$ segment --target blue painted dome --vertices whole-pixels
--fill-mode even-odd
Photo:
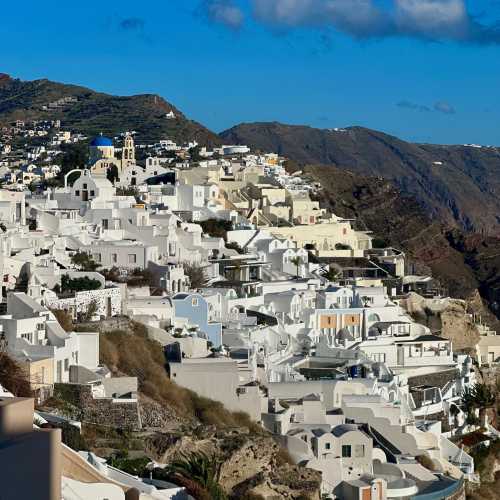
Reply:
[[[106,147],[113,146],[113,143],[111,139],[107,137],[101,135],[94,138],[90,144],[90,146],[95,147]]]

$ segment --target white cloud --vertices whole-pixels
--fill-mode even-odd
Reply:
[[[395,0],[395,20],[398,27],[402,32],[421,34],[425,36],[459,38],[466,36],[471,20],[467,12],[465,4],[463,0]]]
[[[381,10],[376,7],[372,0],[252,0],[254,13],[256,18],[267,23],[292,27],[297,26],[319,26],[332,25],[341,30],[354,33],[367,31],[371,32],[379,30],[384,21]]]
[[[450,40],[477,43],[500,43],[500,31],[498,24],[486,25],[475,20],[467,9],[465,0],[248,0],[252,6],[255,19],[271,26],[290,28],[303,26],[316,27],[332,27],[340,31],[356,37],[369,38],[391,36],[407,36],[432,40]]]
[[[244,21],[244,15],[241,9],[231,0],[205,0],[203,7],[209,19],[214,22],[222,24],[232,29],[239,29],[242,25]]]

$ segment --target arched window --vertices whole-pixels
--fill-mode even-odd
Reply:
[[[380,322],[380,318],[378,314],[374,313],[373,313],[368,316],[368,321],[371,322]]]

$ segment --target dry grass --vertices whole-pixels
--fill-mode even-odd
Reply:
[[[66,332],[70,332],[73,331],[74,327],[72,319],[69,313],[64,310],[60,309],[51,309],[51,311],[55,316],[57,320],[61,326]]]
[[[166,370],[164,353],[160,344],[147,338],[146,330],[142,325],[134,324],[134,330],[130,332],[116,331],[100,334],[100,362],[108,366],[114,374],[124,374],[138,377],[140,391],[156,401],[172,408],[182,417],[195,418],[204,424],[213,425],[220,427],[246,427],[255,432],[262,432],[262,428],[251,420],[247,414],[230,412],[220,403],[199,396],[193,392],[179,386],[169,379]]]
[[[0,383],[5,389],[13,394],[17,397],[32,397],[33,394],[28,376],[24,368],[16,361],[5,353],[0,351]]]

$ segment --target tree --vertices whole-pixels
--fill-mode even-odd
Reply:
[[[226,500],[227,496],[219,482],[221,473],[222,462],[214,456],[209,456],[202,452],[195,452],[197,453],[186,454],[171,463],[166,469],[167,473],[172,480],[185,486],[189,493],[198,498],[205,498],[215,500]],[[194,481],[194,485],[190,484]]]
[[[339,270],[336,269],[332,267],[329,267],[328,271],[326,271],[323,275],[323,277],[332,282],[335,281],[338,277],[340,273]]]
[[[71,262],[81,270],[87,272],[94,272],[99,266],[93,259],[90,255],[84,252],[77,251],[71,258]]]
[[[298,256],[294,257],[289,261],[296,266],[296,276],[299,277],[299,270],[300,266],[302,263],[302,259]]]
[[[207,280],[204,269],[200,265],[196,264],[192,264],[186,263],[184,266],[184,271],[185,275],[189,278],[191,288],[195,289],[200,288],[206,285]]]
[[[496,395],[491,386],[484,383],[478,383],[470,388],[465,388],[462,394],[462,402],[467,411],[468,415],[473,415],[474,409],[479,409],[480,421],[482,426],[486,421],[486,410],[494,406],[496,402]]]
[[[196,145],[198,146],[193,146],[193,147],[189,149],[189,153],[191,161],[192,162],[198,162],[201,160],[200,151],[200,146]]]
[[[112,165],[107,169],[106,176],[107,178],[113,185],[118,178],[119,178],[119,174],[118,169],[116,165]]]

